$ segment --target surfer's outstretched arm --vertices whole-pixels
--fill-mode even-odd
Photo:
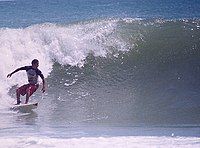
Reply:
[[[25,70],[25,67],[22,67],[17,69],[11,73],[7,75],[7,78],[11,77],[13,74],[21,70]]]

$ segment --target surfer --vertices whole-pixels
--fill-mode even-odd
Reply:
[[[25,104],[27,104],[29,100],[29,97],[37,90],[39,86],[38,81],[38,74],[41,78],[43,83],[42,91],[44,94],[45,90],[45,82],[44,77],[42,73],[38,68],[39,64],[39,61],[37,59],[33,59],[35,60],[32,60],[31,64],[33,65],[31,66],[25,66],[17,69],[11,73],[7,75],[8,78],[12,76],[15,73],[21,70],[26,70],[28,78],[28,81],[29,83],[22,86],[16,89],[17,105],[21,103],[20,99],[20,95],[24,96],[26,93],[26,99]]]

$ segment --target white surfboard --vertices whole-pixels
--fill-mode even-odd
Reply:
[[[39,103],[30,103],[29,104],[25,104],[13,105],[15,106],[11,107],[11,110],[18,111],[27,112],[37,108],[38,104]]]

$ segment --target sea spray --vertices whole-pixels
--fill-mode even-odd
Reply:
[[[116,36],[114,33],[117,26],[117,20],[99,20],[101,21],[96,21],[67,25],[59,25],[47,23],[43,24],[35,25],[25,28],[16,29],[2,28],[0,31],[0,46],[1,52],[0,57],[2,60],[1,65],[1,78],[2,76],[1,84],[1,98],[8,98],[7,94],[9,89],[10,88],[15,85],[21,85],[27,83],[25,73],[20,73],[13,75],[9,82],[6,77],[8,73],[21,66],[30,65],[31,60],[37,58],[40,62],[39,70],[40,68],[46,78],[52,70],[52,66],[54,61],[58,62],[62,65],[67,65],[83,67],[85,58],[91,53],[97,56],[101,56],[105,57],[109,52],[109,47],[117,47],[118,50],[127,50],[125,46],[126,44],[123,40]]]

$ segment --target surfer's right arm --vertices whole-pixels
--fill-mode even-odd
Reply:
[[[26,70],[26,65],[25,67],[21,67],[17,69],[11,73],[7,75],[7,78],[11,77],[13,74],[21,70]]]

